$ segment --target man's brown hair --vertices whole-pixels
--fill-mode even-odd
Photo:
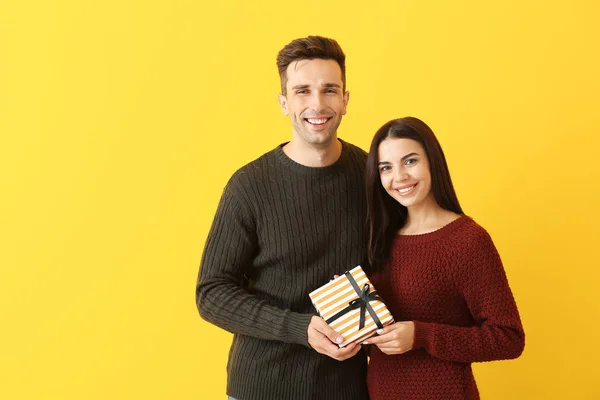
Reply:
[[[277,55],[277,62],[281,83],[281,93],[286,96],[287,72],[287,68],[292,62],[302,60],[322,59],[327,60],[335,60],[341,68],[343,87],[343,91],[346,91],[345,63],[345,55],[340,46],[334,39],[318,36],[310,36],[294,40],[285,46]]]

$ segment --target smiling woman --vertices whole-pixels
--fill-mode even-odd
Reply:
[[[379,129],[373,138],[367,163],[367,191],[369,211],[369,257],[373,266],[385,262],[392,238],[398,229],[402,229],[408,234],[414,225],[409,220],[409,206],[411,206],[413,217],[421,214],[422,209],[433,208],[445,215],[444,221],[451,220],[463,212],[456,195],[443,150],[433,132],[424,122],[416,118],[408,117],[387,122]]]
[[[380,177],[382,185],[390,196],[405,207],[413,206],[418,204],[422,206],[435,201],[431,190],[431,178],[429,162],[425,156],[423,147],[416,141],[404,138],[390,138],[380,144],[378,153],[379,157]]]
[[[455,193],[442,149],[431,129],[423,121],[408,117],[387,122],[376,134],[372,142],[367,163],[367,183],[369,242],[369,257],[373,271],[371,280],[387,303],[397,322],[378,331],[378,335],[363,343],[373,345],[368,373],[368,387],[371,400],[437,398],[454,399],[478,399],[479,395],[471,368],[472,362],[517,358],[524,349],[524,334],[518,311],[496,248],[486,231],[463,213]]]

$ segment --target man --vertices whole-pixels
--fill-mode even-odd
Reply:
[[[345,86],[345,55],[336,40],[315,36],[293,40],[279,52],[277,60],[281,81],[280,107],[292,123],[292,139],[238,170],[232,177],[225,188],[206,243],[197,284],[196,299],[201,318],[235,334],[228,360],[227,395],[239,400],[362,400],[368,398],[366,387],[366,357],[357,344],[341,349],[336,345],[343,339],[317,316],[308,296],[309,292],[328,282],[334,274],[339,274],[365,261],[366,247],[363,235],[366,212],[364,177],[366,154],[360,149],[337,138],[337,130],[350,98]]]

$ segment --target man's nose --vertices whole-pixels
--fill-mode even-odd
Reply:
[[[322,94],[320,93],[314,93],[311,99],[311,108],[316,111],[318,111],[322,110],[325,106],[325,102]]]

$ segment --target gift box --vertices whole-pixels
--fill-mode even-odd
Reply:
[[[343,342],[338,346],[343,347],[352,342],[361,342],[375,333],[379,329],[394,322],[393,317],[385,304],[384,300],[380,297],[364,272],[361,266],[358,266],[310,293],[309,296],[318,313],[327,323],[330,327],[343,336]]]

